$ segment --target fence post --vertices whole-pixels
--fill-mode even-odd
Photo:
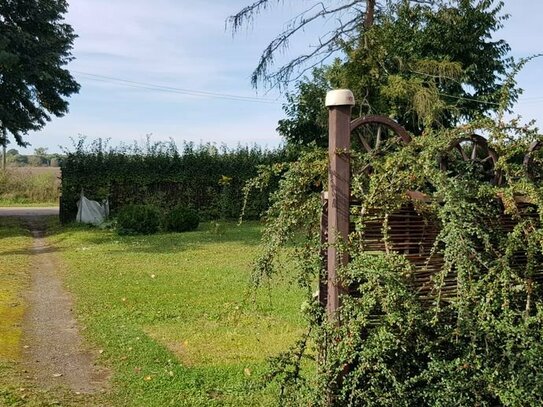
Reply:
[[[342,242],[347,243],[349,231],[350,176],[350,127],[352,107],[355,103],[353,94],[350,90],[342,89],[328,92],[326,99],[326,106],[329,110],[329,165],[328,200],[328,222],[327,307],[327,312],[329,320],[335,320],[337,311],[340,305],[339,298],[342,290],[337,280],[337,268],[348,263],[348,256],[346,252],[342,252],[340,248]]]

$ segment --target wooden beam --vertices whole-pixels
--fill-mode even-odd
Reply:
[[[348,261],[348,254],[340,249],[348,242],[349,228],[350,167],[350,133],[351,111],[354,104],[354,98],[351,91],[346,90],[336,90],[328,93],[326,103],[329,110],[329,159],[328,212],[328,262],[327,269],[328,273],[327,290],[327,313],[330,320],[336,320],[337,311],[340,305],[340,296],[343,290],[338,281],[337,271],[339,267],[346,265]]]

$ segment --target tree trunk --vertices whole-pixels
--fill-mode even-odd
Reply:
[[[375,10],[376,4],[376,0],[366,0],[366,10],[364,19],[363,24],[364,29],[366,30],[372,27],[374,23]]]
[[[363,23],[363,40],[364,48],[367,49],[368,47],[368,39],[366,35],[366,31],[372,27],[374,23],[376,0],[366,0],[366,9],[364,18]]]

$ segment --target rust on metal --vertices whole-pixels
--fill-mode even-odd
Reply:
[[[487,140],[482,136],[475,134],[470,134],[456,139],[451,142],[445,153],[440,159],[440,168],[445,171],[450,169],[451,164],[449,156],[456,151],[457,155],[456,160],[460,160],[473,165],[478,165],[483,170],[488,181],[495,185],[501,185],[504,181],[503,176],[500,170],[496,169],[496,165],[498,160],[498,156],[494,149],[489,146]]]

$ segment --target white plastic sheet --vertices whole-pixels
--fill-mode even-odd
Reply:
[[[81,195],[81,197],[77,204],[78,206],[78,211],[76,221],[82,223],[87,223],[95,225],[99,225],[106,219],[109,214],[109,205],[106,199],[101,205],[99,202],[87,199],[85,196]]]

